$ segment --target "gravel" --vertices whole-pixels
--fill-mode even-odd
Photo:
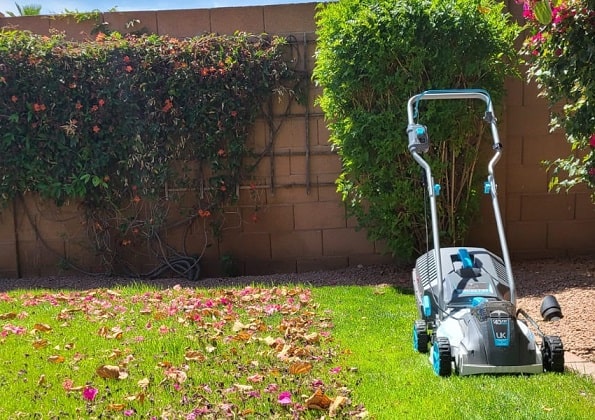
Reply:
[[[545,334],[561,336],[565,349],[591,362],[595,362],[595,311],[592,307],[595,303],[595,258],[588,257],[517,262],[513,264],[513,271],[517,284],[517,307],[523,309],[531,315]],[[177,284],[182,286],[195,287],[217,288],[258,284],[267,285],[298,283],[308,286],[363,285],[389,284],[401,289],[411,289],[411,270],[387,265],[376,266],[360,266],[337,270],[258,276],[246,276],[230,278],[207,278],[194,282],[179,278],[171,278],[148,280],[115,277],[63,276],[15,279],[0,279],[0,291],[37,288],[62,289],[88,289],[102,287],[111,287],[143,281],[159,287],[170,287]],[[540,315],[540,304],[545,295],[554,295],[560,304],[564,316],[560,321],[545,322]]]

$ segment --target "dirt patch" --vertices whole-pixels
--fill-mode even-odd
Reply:
[[[584,257],[569,259],[557,259],[517,262],[513,264],[513,273],[517,283],[518,307],[523,309],[535,319],[544,333],[561,336],[565,349],[590,361],[595,363],[595,258]],[[359,266],[340,270],[260,276],[248,276],[229,278],[208,278],[193,282],[178,278],[168,278],[152,280],[98,276],[78,276],[13,279],[0,279],[0,291],[19,289],[46,288],[53,289],[88,289],[102,287],[110,287],[138,282],[144,282],[161,287],[170,287],[177,284],[190,287],[226,287],[252,285],[271,285],[291,283],[299,283],[313,286],[390,284],[401,289],[411,289],[411,273],[409,269],[402,269],[392,266]],[[540,307],[543,297],[550,294],[556,297],[561,306],[563,318],[556,322],[544,322],[540,315]]]

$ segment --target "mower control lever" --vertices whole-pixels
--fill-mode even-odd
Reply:
[[[407,127],[407,131],[409,139],[409,145],[408,147],[410,152],[423,153],[427,152],[429,149],[429,140],[426,127],[422,125],[418,124],[411,124]]]

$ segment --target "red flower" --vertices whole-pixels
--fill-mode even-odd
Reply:
[[[217,153],[219,157],[224,157],[225,155],[226,154],[224,149],[219,149]]]
[[[235,111],[231,111],[231,116],[235,118],[236,116],[237,118],[237,113],[238,115],[237,111],[233,110]]]
[[[101,99],[99,99],[98,102],[99,107],[101,107],[105,104],[105,100]]]
[[[101,130],[99,126],[98,125],[94,125],[92,129],[95,134],[96,132],[96,134]]]
[[[34,103],[33,106],[34,111],[37,112],[45,111],[46,110],[46,106],[43,104]]]
[[[123,61],[126,63],[129,63],[130,61],[130,57],[126,55],[126,56],[123,57]]]
[[[129,65],[125,67],[125,71],[129,73],[133,71],[133,67]]]
[[[75,107],[78,111],[79,110],[83,108],[83,105],[79,102],[81,101],[77,101],[76,105],[75,103]]]
[[[591,147],[595,148],[595,133],[591,135],[589,144],[590,144]]]
[[[165,101],[165,105],[162,107],[162,111],[164,112],[168,112],[173,106],[173,104],[171,100],[170,99],[166,99]]]

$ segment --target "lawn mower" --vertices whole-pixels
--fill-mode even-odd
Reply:
[[[491,97],[485,90],[451,90],[427,91],[411,97],[408,102],[408,149],[415,161],[421,166],[430,206],[433,248],[418,258],[412,271],[413,288],[419,315],[413,326],[413,345],[416,352],[427,353],[434,372],[440,376],[447,376],[454,372],[460,375],[487,374],[534,374],[546,371],[564,372],[564,350],[560,337],[544,335],[535,321],[524,311],[516,308],[516,291],[504,229],[498,202],[494,168],[502,153]],[[429,151],[430,145],[427,127],[416,122],[420,102],[426,100],[477,100],[485,101],[486,107],[484,119],[491,129],[494,154],[488,164],[487,179],[484,184],[484,193],[490,195],[500,243],[502,258],[481,247],[440,247],[436,196],[440,194],[440,185],[434,183],[430,166],[421,155]],[[563,316],[554,296],[547,296],[542,305],[542,314],[549,319],[557,319]],[[535,333],[540,336],[540,346],[537,342]]]

